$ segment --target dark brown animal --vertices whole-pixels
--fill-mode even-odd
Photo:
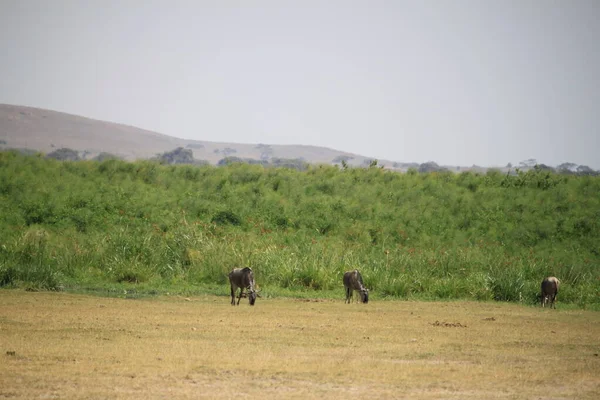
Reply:
[[[541,286],[541,306],[543,307],[550,302],[550,308],[556,308],[554,303],[559,290],[560,282],[556,277],[547,277],[542,281]]]
[[[249,304],[254,305],[257,297],[260,297],[255,287],[254,275],[252,269],[248,267],[242,268],[235,268],[228,274],[231,290],[231,305],[236,305],[235,298],[235,293],[239,287],[240,291],[237,303],[238,306],[245,289],[249,290],[248,291]]]
[[[359,271],[355,269],[354,271],[349,271],[344,273],[343,280],[344,285],[346,294],[346,298],[345,303],[351,303],[351,299],[353,298],[353,292],[358,291],[360,296],[360,300],[364,303],[368,303],[368,289],[365,288],[363,282],[362,277]]]

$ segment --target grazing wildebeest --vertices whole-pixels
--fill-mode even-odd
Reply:
[[[550,308],[556,308],[554,303],[559,290],[560,282],[556,277],[547,277],[542,281],[541,286],[541,306],[544,307],[550,301]]]
[[[348,271],[344,273],[343,280],[344,285],[346,294],[346,299],[345,303],[351,303],[351,299],[353,298],[353,292],[358,291],[360,295],[360,300],[364,303],[368,303],[368,289],[365,288],[363,282],[362,277],[359,271],[355,269],[354,271]]]
[[[240,288],[240,292],[237,303],[238,306],[245,288],[248,290],[249,304],[254,305],[257,297],[259,297],[255,286],[254,275],[252,269],[248,267],[242,268],[235,268],[228,274],[231,288],[231,304],[236,306],[235,297],[235,293],[239,287]]]

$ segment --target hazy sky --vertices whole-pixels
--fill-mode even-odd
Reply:
[[[550,165],[569,161],[600,169],[600,0],[488,0],[342,1],[332,0],[214,1],[0,0],[0,102],[46,108],[140,127],[183,138],[246,143],[319,145],[381,159],[457,165],[502,166],[531,158]]]

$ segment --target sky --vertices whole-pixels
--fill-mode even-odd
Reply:
[[[90,0],[0,0],[0,103],[38,107],[136,126],[180,138],[235,143],[294,144],[322,146],[383,160],[468,166],[503,166],[532,158],[549,166],[571,161],[600,170],[600,0],[460,0],[370,1],[336,0],[218,0],[214,1]]]

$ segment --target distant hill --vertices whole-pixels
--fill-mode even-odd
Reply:
[[[174,137],[126,125],[92,119],[65,113],[30,107],[0,104],[0,148],[10,148],[34,150],[48,154],[59,149],[66,148],[74,150],[84,158],[91,159],[102,153],[109,153],[126,160],[147,159],[180,147],[191,150],[195,160],[203,160],[215,165],[227,157],[236,157],[244,159],[269,160],[277,158],[286,159],[300,159],[308,163],[323,163],[328,164],[341,163],[342,159],[352,166],[368,165],[372,158],[318,146],[290,145],[246,144],[189,140]],[[400,170],[418,166],[418,164],[407,164],[378,159],[378,165]]]
[[[176,162],[221,165],[231,158],[248,162],[267,163],[271,165],[340,164],[344,161],[350,166],[368,167],[374,158],[317,146],[295,145],[246,144],[182,139],[127,125],[93,119],[61,112],[23,106],[0,104],[0,149],[16,149],[60,155],[61,159],[102,159],[113,156],[129,161],[154,158],[160,156],[172,163]],[[483,166],[457,166],[439,165],[432,161],[424,163],[404,162],[377,159],[377,165],[392,170],[404,172],[411,168],[421,172],[448,170],[454,172],[468,171],[484,173],[490,168]],[[570,163],[563,163],[555,168],[539,164],[542,169],[582,175],[599,175],[600,171],[595,171],[587,166]],[[506,167],[494,168],[502,172],[515,173],[515,166],[524,172],[534,167],[536,160],[530,159],[513,166],[509,163]]]

